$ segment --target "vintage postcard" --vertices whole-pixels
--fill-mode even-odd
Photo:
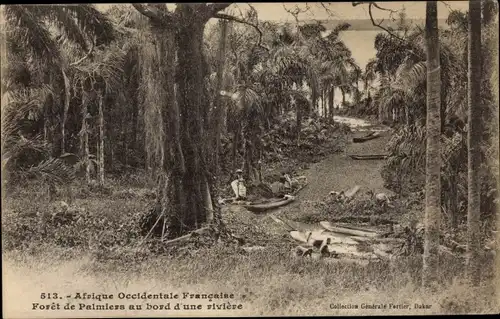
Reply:
[[[229,3],[164,3],[1,5],[1,27],[2,283],[4,318],[56,318],[254,316],[356,316],[500,313],[498,245],[499,179],[498,3],[493,0],[462,1]]]

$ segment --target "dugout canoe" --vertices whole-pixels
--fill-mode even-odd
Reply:
[[[260,203],[243,205],[243,207],[253,212],[263,212],[272,209],[287,205],[295,200],[295,197],[291,196],[287,196],[289,197],[283,199],[266,203]]]
[[[350,155],[348,156],[355,160],[379,160],[386,159],[388,155],[382,154],[377,154],[373,155]]]
[[[357,137],[353,138],[353,143],[362,143],[370,140],[375,139],[382,136],[381,135],[379,132],[372,132],[366,135],[361,137]]]

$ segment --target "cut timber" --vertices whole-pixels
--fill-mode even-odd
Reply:
[[[290,196],[278,201],[266,203],[258,204],[253,204],[243,205],[243,207],[253,212],[263,212],[272,209],[280,207],[288,204],[294,201],[296,197]]]
[[[390,258],[391,256],[391,255],[384,251],[378,248],[374,248],[373,250],[374,254],[380,257],[385,258]]]
[[[362,137],[354,138],[353,139],[353,143],[362,143],[370,140],[375,139],[382,136],[381,135],[379,132],[372,132]]]
[[[344,223],[367,223],[371,225],[393,225],[398,223],[396,222],[386,218],[382,218],[378,216],[366,215],[361,215],[359,216],[350,216],[332,217],[329,219],[333,222]]]
[[[329,244],[331,245],[327,245],[328,249],[328,252],[331,254],[344,254],[355,255],[359,254],[359,252],[356,246],[350,246],[334,244]]]
[[[366,227],[355,226],[348,224],[350,225],[338,225],[338,227],[350,229],[355,230],[365,231],[370,232],[378,232],[378,230],[372,228]]]
[[[290,234],[292,238],[302,243],[307,243],[308,241],[308,234],[298,231],[291,231]]]
[[[383,243],[402,243],[406,242],[405,239],[399,238],[371,238],[356,236],[351,236],[352,239],[359,242],[364,242]]]
[[[352,159],[359,160],[380,160],[385,159],[389,156],[385,154],[370,154],[368,155],[349,155]]]
[[[359,191],[360,187],[361,186],[357,185],[355,186],[351,189],[346,192],[345,195],[347,198],[351,198]]]
[[[341,234],[332,233],[328,232],[323,232],[319,234],[315,234],[314,231],[311,236],[310,242],[313,241],[313,246],[319,244],[320,245],[328,240],[332,244],[356,245],[358,244],[358,242],[350,237],[351,236],[344,236]]]
[[[350,235],[363,237],[374,238],[380,236],[380,234],[373,232],[364,231],[349,229],[347,228],[337,227],[331,224],[330,222],[326,221],[321,221],[320,225],[325,228],[325,229],[335,233],[346,234]]]

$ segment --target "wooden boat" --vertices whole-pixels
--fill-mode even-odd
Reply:
[[[334,225],[327,221],[323,221],[319,223],[322,227],[331,232],[336,233],[349,235],[362,237],[373,238],[380,237],[380,234],[375,232],[363,230],[347,229],[349,228],[339,227]]]
[[[290,196],[288,196],[284,198],[276,201],[273,201],[265,203],[259,203],[243,205],[243,207],[253,212],[263,212],[272,209],[280,207],[288,204],[294,201],[296,197]]]
[[[349,155],[352,159],[359,160],[379,160],[386,159],[388,155],[382,154],[377,154],[373,155]]]
[[[370,140],[375,139],[382,136],[381,135],[379,132],[372,132],[362,137],[357,137],[353,138],[353,143],[362,143]]]

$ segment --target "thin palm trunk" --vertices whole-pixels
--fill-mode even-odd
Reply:
[[[469,275],[474,285],[478,285],[480,280],[480,271],[481,267],[479,258],[480,254],[480,185],[479,167],[481,162],[481,156],[480,151],[482,130],[481,117],[481,98],[480,94],[481,86],[481,1],[469,1],[469,25],[468,60],[468,165],[468,208],[467,255],[467,262]]]
[[[323,117],[327,118],[326,102],[326,98],[327,94],[326,93],[326,89],[323,89],[322,94],[322,113]]]
[[[427,55],[427,119],[426,172],[425,219],[425,230],[423,264],[423,273],[422,282],[424,286],[428,287],[437,280],[439,261],[438,251],[439,247],[439,237],[441,205],[441,189],[440,172],[441,166],[440,143],[440,128],[441,124],[440,103],[441,84],[439,50],[439,37],[437,19],[437,2],[433,1],[427,1],[426,6],[426,33]]]
[[[85,168],[85,175],[87,184],[90,184],[90,159],[89,142],[87,117],[88,113],[88,103],[85,97],[84,96],[82,103],[82,129],[83,151],[83,160]]]
[[[98,156],[99,183],[102,187],[104,184],[104,178],[105,174],[104,169],[104,125],[103,102],[103,97],[99,96],[99,133]]]
[[[328,118],[333,119],[334,113],[334,98],[335,88],[332,84],[332,86],[330,86],[328,94]]]
[[[67,119],[68,112],[70,104],[71,95],[70,90],[70,85],[69,80],[65,71],[64,66],[61,70],[63,76],[64,84],[64,89],[65,93],[64,102],[63,116],[61,126],[61,154],[64,154],[66,149],[65,150],[66,141],[65,126]]]
[[[297,143],[299,143],[300,138],[301,128],[303,113],[301,102],[301,101],[296,100],[296,131]]]

